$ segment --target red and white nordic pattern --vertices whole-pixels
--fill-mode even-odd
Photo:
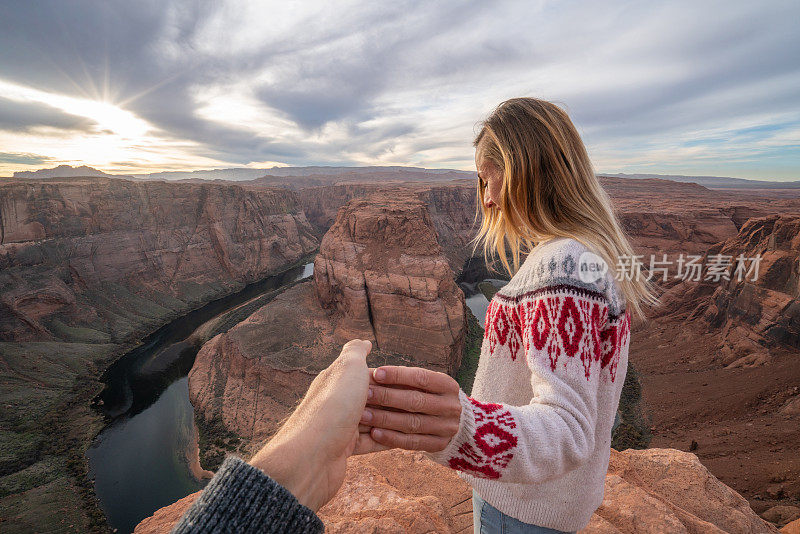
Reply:
[[[518,439],[514,432],[517,425],[511,413],[502,404],[485,403],[469,398],[472,408],[475,425],[475,432],[471,440],[463,442],[457,451],[459,455],[449,459],[449,464],[451,468],[469,473],[482,478],[496,479],[500,477],[500,470],[507,466],[513,456],[513,452],[518,443]]]
[[[630,331],[630,315],[627,309],[623,315],[609,319],[607,301],[601,294],[573,286],[563,285],[544,287],[517,297],[507,297],[498,293],[491,301],[487,310],[484,337],[488,338],[489,352],[492,356],[508,355],[513,361],[534,351],[534,357],[543,357],[552,371],[556,371],[559,361],[565,369],[570,358],[579,358],[586,378],[590,379],[592,371],[601,372],[607,369],[610,380],[614,381],[620,356],[620,350],[627,342]]]
[[[609,318],[607,300],[602,294],[570,285],[544,287],[516,297],[508,297],[498,293],[491,301],[486,314],[485,331],[490,357],[510,357],[513,362],[519,357],[526,362],[525,354],[533,352],[533,358],[544,358],[544,366],[555,373],[560,362],[565,370],[571,358],[578,358],[586,380],[591,379],[591,373],[607,370],[610,381],[614,381],[622,349],[628,342],[630,331],[630,315],[627,310],[620,316]],[[520,438],[518,425],[510,411],[503,404],[485,403],[467,397],[471,405],[475,429],[473,435],[459,446],[455,455],[447,460],[450,467],[480,478],[498,479],[513,457]]]

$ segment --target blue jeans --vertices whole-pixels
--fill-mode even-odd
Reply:
[[[473,512],[474,534],[575,534],[522,522],[501,512],[479,497],[476,491],[473,488]]]

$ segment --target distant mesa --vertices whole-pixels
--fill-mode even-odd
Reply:
[[[267,185],[271,182],[286,182],[280,178],[307,179],[321,183],[329,183],[339,181],[372,181],[389,179],[411,181],[421,178],[440,180],[472,177],[476,173],[449,169],[430,169],[402,166],[368,166],[358,167],[312,166],[297,167],[287,166],[280,167],[276,166],[269,168],[236,168],[184,171],[169,171],[146,174],[134,174],[134,178],[149,180],[189,180],[200,179],[207,180],[248,181],[260,179]]]
[[[13,172],[13,178],[20,179],[66,178],[73,177],[112,177],[151,181],[208,181],[241,182],[256,186],[282,186],[296,189],[307,187],[345,183],[382,182],[438,182],[475,178],[475,171],[400,166],[277,166],[260,168],[242,167],[209,169],[165,171],[150,173],[109,174],[85,165],[74,167],[67,165],[60,165],[55,168]],[[737,178],[731,177],[628,173],[599,173],[602,178],[619,178],[629,181],[635,180],[653,183],[654,180],[665,180],[673,182],[698,184],[710,189],[800,189],[800,180],[785,181]]]
[[[71,177],[87,177],[91,176],[112,177],[111,175],[96,169],[85,165],[81,166],[73,167],[69,165],[60,165],[53,168],[47,169],[41,169],[34,171],[18,171],[13,173],[13,178],[32,179],[60,178]]]
[[[662,174],[631,174],[621,173],[613,174],[603,173],[603,176],[631,179],[664,179],[679,182],[691,182],[699,184],[712,189],[736,189],[740,188],[755,189],[796,189],[800,188],[800,180],[790,181],[771,181],[767,180],[712,176],[660,175]]]

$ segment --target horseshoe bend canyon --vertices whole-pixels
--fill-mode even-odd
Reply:
[[[470,242],[477,231],[474,173],[396,167],[308,168],[239,181],[218,170],[215,181],[193,178],[165,181],[103,176],[0,178],[0,531],[105,531],[168,532],[227,454],[252,455],[300,401],[313,378],[331,363],[349,338],[369,339],[374,344],[367,363],[421,366],[450,374],[469,392],[482,338],[487,298],[509,278],[500,268],[491,271]],[[603,501],[585,532],[800,532],[800,189],[719,188],[670,179],[601,177],[619,218],[658,286],[662,304],[632,326],[629,361]],[[472,528],[471,489],[457,475],[416,452],[392,450],[350,458],[344,486],[319,513],[329,532],[469,532]],[[720,257],[760,258],[757,277],[701,277],[698,281],[675,276],[678,259],[692,256],[705,265]],[[158,434],[181,436],[178,446],[148,448],[141,436]]]

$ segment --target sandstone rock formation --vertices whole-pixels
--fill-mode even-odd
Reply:
[[[759,533],[777,532],[776,528],[756,515],[744,498],[735,491],[721,482],[708,471],[694,454],[672,449],[655,449],[616,451],[612,449],[603,502],[584,531],[586,533],[693,532]]]
[[[315,264],[314,279],[287,290],[233,329],[212,339],[201,348],[189,377],[190,397],[197,413],[208,421],[219,421],[228,429],[247,439],[263,439],[276,430],[276,425],[301,398],[313,378],[333,361],[344,343],[356,337],[373,341],[370,365],[391,363],[421,366],[452,373],[459,367],[466,326],[464,294],[457,286],[439,245],[427,208],[414,194],[387,198],[381,196],[354,200],[341,209],[336,223],[323,239]]]
[[[180,313],[265,276],[311,252],[318,244],[293,192],[283,189],[246,190],[234,185],[145,183],[103,178],[80,178],[43,181],[21,181],[0,186],[0,341],[40,341],[117,342],[149,331]]]
[[[603,502],[582,534],[697,533],[715,532],[738,533],[778,533],[777,529],[757,516],[744,498],[714,477],[693,454],[670,449],[627,450],[620,452],[612,449]],[[374,454],[349,458],[345,482],[335,497],[318,512],[330,534],[353,534],[366,532],[408,534],[469,532],[472,528],[472,490],[454,471],[432,462],[419,452],[391,450]],[[194,494],[158,511],[137,526],[136,534],[151,534],[167,532],[199,494]]]
[[[789,523],[780,529],[781,534],[800,534],[800,518]]]
[[[308,220],[321,236],[332,226],[341,207],[352,199],[378,194],[389,198],[414,192],[427,206],[437,234],[439,242],[452,270],[458,275],[466,261],[472,254],[472,248],[467,245],[476,233],[480,222],[475,220],[476,201],[474,180],[455,180],[449,183],[388,185],[364,183],[358,184],[344,184],[300,189],[297,194]]]
[[[318,243],[292,191],[281,189],[250,191],[231,184],[138,183],[115,178],[89,177],[4,181],[0,187],[0,448],[3,458],[0,467],[0,530],[11,532],[63,531],[70,524],[76,531],[89,531],[106,525],[92,495],[91,481],[82,476],[84,451],[102,425],[99,415],[91,410],[90,402],[103,388],[98,379],[111,360],[143,337],[179,315],[288,266],[314,250]]]
[[[360,198],[379,191],[386,191],[387,187],[379,184],[341,184],[323,186],[307,187],[297,191],[298,200],[302,206],[308,221],[314,228],[317,234],[321,238],[333,224],[340,208],[354,198]]]
[[[286,176],[254,182],[136,183],[109,177],[21,179],[6,180],[0,187],[0,379],[0,441],[14,468],[0,470],[0,481],[14,492],[0,499],[0,514],[25,530],[48,530],[42,516],[83,526],[86,520],[72,472],[38,453],[54,448],[41,443],[86,443],[95,433],[86,413],[100,372],[124,343],[133,342],[178,315],[283,266],[312,249],[348,201],[376,193],[390,197],[411,192],[426,205],[444,256],[457,274],[472,250],[467,244],[474,234],[475,180],[458,176],[412,177],[403,172],[370,175],[375,169],[337,170],[346,175],[304,179],[295,184]],[[712,191],[697,185],[658,180],[601,179],[640,253],[706,253],[715,242],[731,238],[749,217],[800,212],[800,201],[784,193]],[[282,372],[255,374],[247,357],[231,357],[232,381],[216,383],[214,391],[225,391],[229,419],[252,435],[266,434],[280,413],[265,421],[249,420],[231,399],[240,394],[283,410],[301,396],[317,368],[338,352],[336,336],[339,313],[300,314],[291,300],[283,300],[284,310],[257,319],[264,324],[284,324],[281,337],[308,318],[304,335],[318,335],[319,347],[293,341],[296,352],[311,354],[320,361],[297,363],[287,348],[275,348]],[[730,347],[756,343],[760,348],[763,335],[746,321],[735,319],[726,335]],[[791,456],[790,437],[771,438],[779,433],[772,427],[754,427],[752,436],[770,435],[763,445],[771,467],[780,447]],[[785,418],[797,417],[796,390],[792,400],[782,393],[774,397],[775,411]],[[228,339],[231,353],[260,339],[257,325]],[[741,469],[752,480],[764,471],[764,462],[747,462]],[[407,362],[404,357],[376,351],[374,363]],[[753,388],[753,380],[740,378],[729,387],[761,394]],[[288,295],[298,299],[315,297],[312,284]],[[762,486],[745,487],[740,479],[724,479],[739,490],[757,493]],[[705,400],[708,393],[698,378],[696,396]],[[62,421],[58,431],[41,424],[43,420]],[[701,441],[701,454],[708,450],[704,437],[680,435]],[[708,463],[720,477],[730,468]],[[23,468],[46,476],[29,477],[16,471]],[[222,407],[211,404],[210,412],[222,418]],[[275,378],[279,385],[268,389],[263,380]],[[752,434],[740,434],[739,442],[750,443]],[[295,312],[293,322],[279,322]],[[732,426],[730,440],[741,431]],[[736,302],[747,302],[745,290]],[[783,373],[795,386],[794,375]],[[409,177],[417,183],[398,183]]]
[[[336,330],[340,342],[360,336],[372,340],[379,351],[407,355],[423,366],[453,374],[460,364],[466,321],[464,295],[454,282],[452,271],[443,255],[428,209],[414,194],[353,200],[340,210],[337,220],[323,239],[315,262],[314,281],[320,304],[340,316]]]
[[[715,244],[735,236],[747,218],[777,213],[800,213],[800,202],[795,198],[760,196],[754,191],[742,192],[711,190],[694,183],[683,183],[660,179],[633,179],[600,177],[601,183],[612,199],[620,220],[634,242],[636,251],[648,261],[651,254],[702,254]],[[310,187],[299,185],[297,195],[308,219],[320,236],[332,225],[339,209],[350,200],[377,193],[389,196],[415,191],[428,207],[442,247],[454,272],[458,274],[473,251],[469,243],[476,233],[480,222],[480,216],[476,217],[476,191],[474,179],[457,179],[450,182],[393,184],[361,182]]]
[[[692,281],[681,281],[669,289],[663,296],[664,306],[659,315],[684,318],[688,321],[700,320],[707,328],[709,334],[718,335],[720,342],[719,363],[731,367],[760,365],[769,360],[771,347],[779,345],[800,349],[800,216],[770,216],[749,219],[736,236],[709,249],[702,262],[706,265],[712,256],[721,255],[731,262],[728,279]],[[744,257],[742,276],[734,276],[740,254]],[[757,255],[762,256],[756,273],[752,260]]]
[[[201,347],[189,376],[189,393],[196,415],[210,421],[219,421],[228,429],[247,439],[260,440],[272,434],[277,428],[277,424],[303,396],[313,378],[339,355],[333,333],[333,324],[328,320],[326,312],[318,304],[311,281],[306,281],[287,290],[226,333],[216,336]]]
[[[762,518],[774,524],[780,528],[782,528],[790,524],[794,521],[800,519],[800,507],[783,505],[778,505],[767,510],[760,514]]]

